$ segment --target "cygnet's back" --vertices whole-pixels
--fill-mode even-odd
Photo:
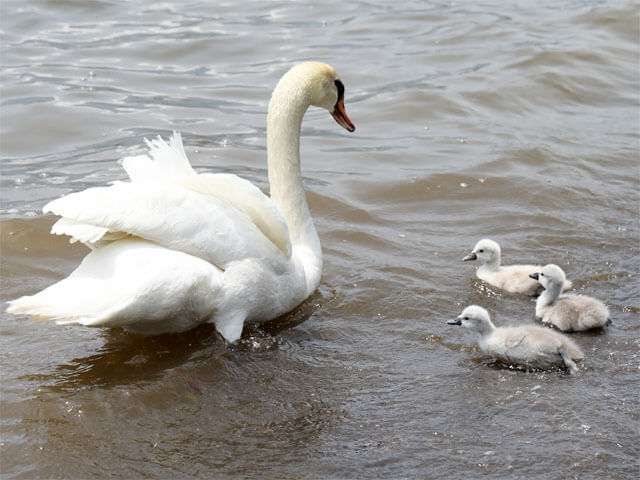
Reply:
[[[530,368],[547,369],[554,367],[564,367],[569,369],[572,373],[577,371],[576,361],[582,360],[584,356],[580,348],[571,340],[559,332],[539,326],[531,325],[512,327],[495,327],[487,311],[481,307],[473,305],[468,307],[455,319],[446,323],[454,325],[461,325],[478,333],[479,337],[478,345],[483,352],[507,362]]]
[[[489,239],[482,239],[475,246],[471,253],[464,257],[463,261],[477,260],[480,264],[477,270],[476,275],[478,278],[494,286],[510,293],[534,296],[539,294],[541,290],[539,283],[532,279],[530,275],[540,270],[541,265],[522,264],[506,266],[501,266],[501,249],[498,243]],[[564,289],[567,290],[572,287],[571,282],[567,281]]]
[[[552,325],[564,332],[571,332],[588,330],[602,327],[609,323],[609,311],[605,304],[594,298],[582,295],[561,295],[560,288],[564,281],[565,277],[563,270],[555,264],[549,264],[542,268],[536,273],[531,275],[534,279],[538,280],[545,290],[536,301],[536,317],[544,323]]]

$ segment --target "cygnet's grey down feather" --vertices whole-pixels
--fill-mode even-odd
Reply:
[[[532,296],[538,295],[542,289],[539,283],[532,279],[530,275],[540,270],[541,265],[531,265],[527,264],[519,265],[501,266],[501,250],[499,244],[492,240],[488,239],[482,239],[475,246],[471,253],[464,257],[463,261],[477,260],[480,265],[477,270],[476,276],[489,284],[513,294],[522,294]],[[570,281],[566,281],[563,289],[567,290],[573,287]]]
[[[583,359],[584,355],[580,348],[570,339],[564,335],[551,329],[534,325],[528,325],[512,327],[497,327],[493,324],[487,311],[481,307],[474,305],[467,307],[457,318],[446,322],[452,325],[460,325],[478,333],[479,337],[478,344],[480,348],[484,353],[513,364],[528,368],[541,369],[547,369],[555,367],[566,368],[573,374],[578,370],[575,362]]]
[[[566,278],[562,269],[556,265],[550,264],[544,267],[537,273],[531,274],[532,278],[537,280],[545,289],[536,302],[535,316],[544,323],[552,325],[564,332],[582,331],[602,327],[610,322],[609,317],[609,311],[606,305],[594,298],[582,295],[561,295],[560,287]]]

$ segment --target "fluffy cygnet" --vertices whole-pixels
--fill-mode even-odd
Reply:
[[[493,324],[487,311],[481,307],[473,305],[464,309],[458,317],[446,322],[451,325],[461,325],[474,331],[479,334],[478,344],[481,350],[487,354],[508,362],[529,368],[544,369],[555,367],[566,367],[574,374],[577,370],[576,361],[582,360],[584,356],[581,350],[571,339],[556,331],[541,326],[531,325],[512,327],[497,327]]]
[[[533,296],[540,294],[541,289],[539,283],[530,278],[531,274],[540,271],[542,265],[519,265],[501,266],[501,250],[499,244],[492,240],[488,239],[482,239],[475,246],[471,253],[464,257],[463,261],[477,260],[480,264],[476,272],[477,277],[493,286],[514,294],[521,294]],[[573,288],[571,282],[566,280],[563,289],[566,290]]]
[[[561,286],[565,280],[565,275],[562,269],[556,265],[550,264],[545,266],[537,273],[530,274],[531,278],[536,279],[545,289],[537,300],[535,312],[536,317],[544,323],[552,325],[564,332],[582,331],[605,326],[609,321],[609,310],[602,302],[591,297],[580,295],[561,295]]]

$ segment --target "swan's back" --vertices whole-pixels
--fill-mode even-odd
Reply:
[[[497,328],[486,342],[487,353],[494,355],[507,361],[533,368],[547,369],[553,367],[562,367],[573,368],[565,360],[565,356],[571,361],[575,362],[583,359],[584,355],[575,342],[563,335],[548,328],[530,325]]]
[[[542,319],[543,322],[554,326],[560,330],[565,332],[584,331],[605,326],[609,321],[609,310],[603,303],[598,300],[591,297],[580,295],[561,295],[555,302],[544,309]]]
[[[534,280],[530,278],[530,274],[538,271],[539,266],[533,265],[511,265],[509,266],[501,266],[498,270],[494,271],[481,269],[478,270],[478,277],[483,280],[497,287],[510,293],[528,295],[532,296],[538,294],[541,286]]]

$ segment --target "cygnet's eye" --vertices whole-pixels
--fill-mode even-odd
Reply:
[[[484,251],[484,249],[480,249],[479,252],[479,253],[483,253]]]

